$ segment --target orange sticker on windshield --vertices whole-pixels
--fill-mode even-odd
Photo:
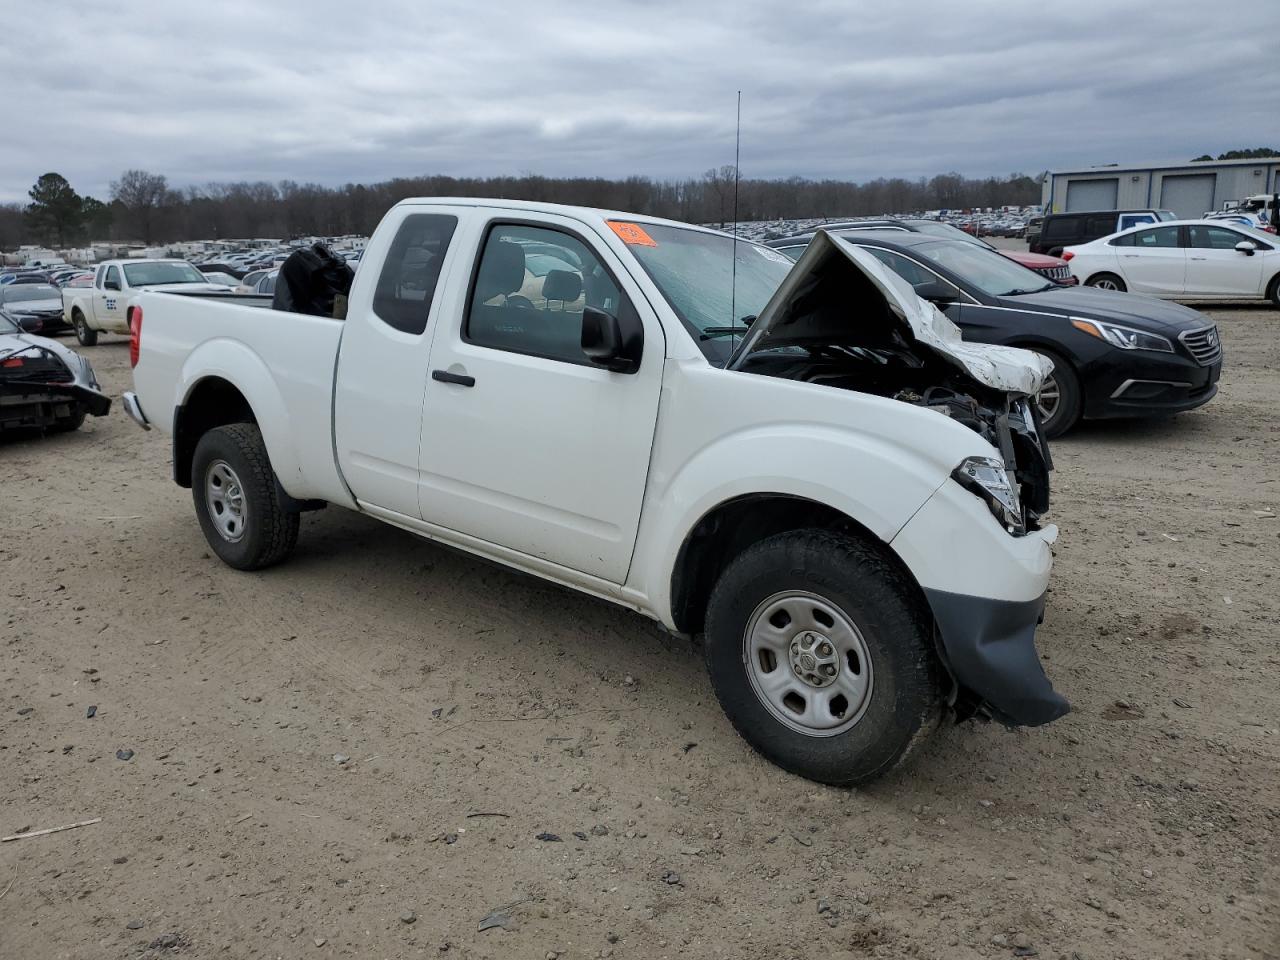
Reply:
[[[627,244],[654,247],[658,245],[644,229],[635,223],[614,221],[607,221],[609,227]]]

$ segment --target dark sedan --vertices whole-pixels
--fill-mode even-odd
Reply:
[[[38,284],[14,283],[0,287],[0,309],[19,324],[25,332],[46,335],[71,328],[64,320],[62,294],[58,288],[46,282]]]
[[[835,231],[836,235],[869,251],[914,286],[919,295],[931,301],[962,329],[965,340],[1029,348],[1052,359],[1055,369],[1038,397],[1042,424],[1050,438],[1063,434],[1080,418],[1164,416],[1199,407],[1216,395],[1223,354],[1214,322],[1196,310],[1162,300],[1092,288],[1059,286],[1003,257],[969,243],[912,234],[887,235],[879,232]]]

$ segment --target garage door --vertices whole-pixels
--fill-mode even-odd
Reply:
[[[1214,197],[1216,181],[1216,174],[1185,175],[1165,176],[1162,181],[1160,207],[1174,212],[1180,219],[1195,219],[1214,209]]]
[[[1115,210],[1117,206],[1118,178],[1106,179],[1083,180],[1069,182],[1067,187],[1066,212],[1081,211]]]

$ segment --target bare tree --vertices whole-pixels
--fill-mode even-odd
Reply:
[[[135,169],[124,171],[119,180],[110,183],[110,193],[112,200],[120,204],[126,213],[132,226],[141,231],[141,239],[146,243],[150,243],[154,237],[158,211],[170,197],[166,177]]]

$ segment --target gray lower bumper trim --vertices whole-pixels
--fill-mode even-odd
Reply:
[[[1044,596],[1025,602],[1003,601],[939,591],[925,590],[939,629],[946,659],[957,681],[982,699],[1000,720],[1015,725],[1035,726],[1050,722],[1070,712],[1069,702],[1054,690],[1041,665],[1034,641],[1035,629],[1042,618]]]

